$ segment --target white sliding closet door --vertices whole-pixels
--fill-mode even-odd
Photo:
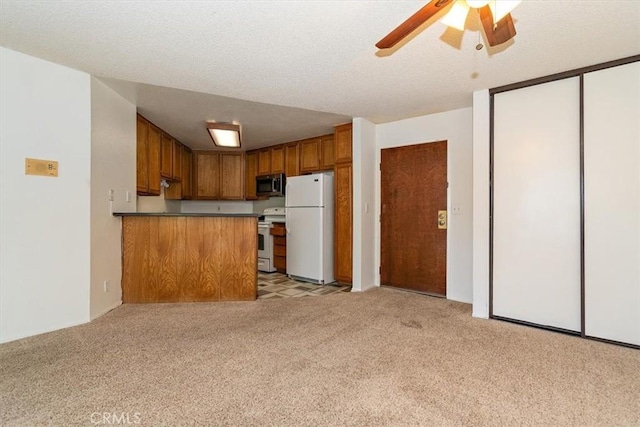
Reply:
[[[586,74],[584,78],[585,169],[585,335],[640,345],[640,63],[629,64]]]
[[[493,315],[574,331],[580,331],[581,272],[580,261],[580,167],[579,78],[577,77],[494,94],[494,142]]]

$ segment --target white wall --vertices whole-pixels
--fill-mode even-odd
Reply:
[[[177,200],[165,200],[164,195],[164,187],[161,187],[161,194],[158,196],[137,196],[137,212],[167,212],[176,213],[181,212],[181,201]]]
[[[253,202],[252,205],[253,213],[262,213],[265,208],[276,207],[285,207],[285,197],[270,197],[269,199],[263,200],[258,200]]]
[[[448,180],[449,184],[448,201],[449,220],[447,238],[447,298],[458,301],[472,303],[472,122],[472,108],[456,110],[376,125],[376,152],[375,165],[380,164],[380,149],[444,140],[448,140]],[[375,219],[380,216],[380,169],[375,167]],[[376,221],[375,247],[376,261],[373,268],[378,269],[380,261],[380,222]],[[460,208],[460,214],[452,215],[452,207]],[[379,276],[376,272],[376,285],[379,285]]]
[[[91,113],[92,127],[91,150],[91,271],[90,294],[90,313],[92,320],[121,304],[122,295],[121,286],[121,218],[112,216],[111,212],[136,212],[136,107],[100,81],[92,77],[91,82]],[[104,291],[104,280],[109,280],[108,292]],[[109,201],[109,190],[113,190],[113,201]],[[129,191],[129,202],[125,195]]]
[[[91,144],[90,75],[0,47],[0,235],[0,341],[4,342],[89,321],[90,239],[90,168]],[[26,176],[24,172],[25,157],[59,161],[59,177]]]
[[[490,98],[488,89],[474,92],[473,97],[473,240],[473,317],[489,318],[489,279],[490,193],[489,181],[490,167]]]
[[[374,188],[376,165],[376,125],[362,118],[354,118],[353,123],[353,211],[353,264],[352,291],[362,291],[376,286],[376,277],[378,273],[375,255],[375,243],[376,223],[374,215],[375,195],[375,186]]]

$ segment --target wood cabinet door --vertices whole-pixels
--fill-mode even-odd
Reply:
[[[219,153],[213,152],[194,152],[195,176],[194,185],[195,199],[205,199],[214,200],[220,198],[220,157]]]
[[[245,163],[245,200],[257,200],[256,187],[256,179],[258,167],[258,157],[259,153],[256,151],[246,152]]]
[[[172,178],[175,180],[181,180],[182,176],[182,163],[183,145],[174,139],[172,150]]]
[[[334,134],[330,134],[320,137],[320,144],[321,150],[320,163],[320,170],[328,170],[333,169],[334,163]]]
[[[267,175],[271,173],[271,150],[268,148],[259,150],[258,161],[258,175]]]
[[[174,143],[172,138],[168,135],[163,133],[162,135],[161,150],[161,154],[160,173],[162,177],[169,179],[173,179],[173,147]]]
[[[352,162],[352,123],[342,125],[334,127],[334,138],[335,142],[334,149],[334,157],[335,163],[344,162]]]
[[[221,177],[221,187],[220,198],[227,200],[242,200],[244,197],[244,174],[243,163],[244,159],[242,153],[220,153]]]
[[[137,127],[136,176],[137,192],[141,194],[147,194],[149,190],[148,144],[149,124],[146,120],[139,116],[137,118]]]
[[[284,173],[284,145],[279,145],[271,148],[271,174],[279,174]]]
[[[191,166],[192,160],[192,155],[191,150],[182,145],[182,177],[181,181],[182,191],[182,199],[192,199],[192,170]]]
[[[312,138],[305,140],[301,141],[300,146],[301,146],[300,169],[301,173],[318,171],[320,167],[320,138]]]
[[[300,167],[299,144],[297,143],[285,145],[284,151],[285,163],[285,167],[284,172],[287,178],[300,175]]]
[[[149,126],[148,141],[148,155],[147,159],[148,163],[148,195],[160,195],[161,191],[161,175],[160,171],[161,165],[161,147],[162,133],[160,129],[150,124]]]
[[[336,280],[345,283],[352,283],[352,163],[335,164],[334,173],[335,220],[334,229],[334,275]]]

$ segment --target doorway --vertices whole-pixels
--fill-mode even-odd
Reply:
[[[447,140],[381,150],[381,259],[380,284],[440,296],[446,296],[447,212]]]

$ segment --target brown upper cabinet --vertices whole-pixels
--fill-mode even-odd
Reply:
[[[191,150],[180,143],[179,150],[180,155],[179,160],[174,156],[174,161],[180,161],[181,165],[181,181],[174,181],[170,182],[169,187],[165,189],[164,194],[166,200],[188,200],[192,198],[192,154]]]
[[[173,161],[172,159],[172,180],[181,180],[182,176],[182,165],[183,145],[174,139],[173,143],[172,152]]]
[[[148,193],[149,182],[148,165],[148,143],[149,123],[138,115],[137,120],[137,142],[136,149],[137,147],[136,158],[136,171],[137,193]]]
[[[271,173],[271,149],[269,148],[259,149],[258,162],[258,175],[267,175]]]
[[[197,151],[193,153],[194,175],[194,179],[193,183],[194,189],[193,199],[210,200],[242,200],[244,196],[244,158],[243,153],[235,152]]]
[[[278,145],[270,148],[271,150],[271,169],[270,174],[279,174],[284,173],[284,145]]]
[[[320,138],[310,138],[300,142],[301,149],[300,160],[300,172],[303,173],[318,171],[320,167],[320,157],[321,153]]]
[[[285,144],[284,153],[285,163],[284,172],[287,178],[300,175],[300,164],[299,145],[296,141],[296,143]]]
[[[256,187],[256,179],[258,167],[258,159],[259,151],[249,151],[246,153],[245,170],[245,199],[250,200],[257,200]]]
[[[244,164],[244,158],[242,153],[236,152],[232,153],[220,153],[221,175],[221,183],[220,198],[224,200],[242,200],[244,197]]]
[[[168,179],[173,179],[173,140],[168,134],[164,133],[162,134],[161,153],[161,157],[160,172],[162,177]]]
[[[182,177],[181,182],[182,192],[181,199],[192,199],[192,154],[191,150],[184,146],[182,146]]]
[[[159,195],[161,190],[160,185],[160,155],[161,131],[149,122],[143,116],[137,115],[137,157],[136,162],[137,168],[137,192],[141,195]]]
[[[334,163],[347,162],[352,162],[352,123],[342,125],[334,127],[334,138],[335,142],[334,149]]]
[[[182,154],[182,144],[164,132],[162,135],[161,152],[161,160],[160,171],[163,178],[170,180],[180,180],[182,173],[182,162],[181,158]]]
[[[220,157],[218,152],[200,152],[194,151],[193,155],[194,171],[194,199],[205,199],[215,200],[220,198]]]
[[[320,137],[320,147],[321,151],[320,160],[320,170],[329,170],[333,168],[334,164],[334,134],[328,134]]]

